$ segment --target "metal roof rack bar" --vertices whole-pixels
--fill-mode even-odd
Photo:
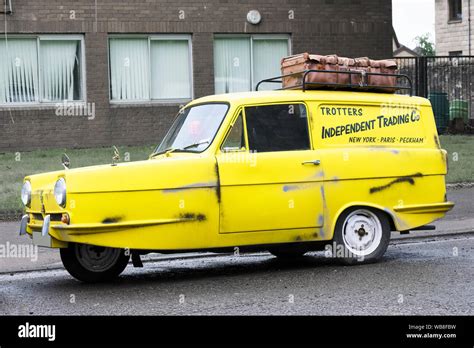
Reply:
[[[402,74],[393,74],[377,73],[353,71],[320,70],[304,70],[304,71],[288,74],[262,80],[256,85],[256,91],[258,91],[262,83],[283,83],[283,78],[303,74],[302,84],[281,88],[278,90],[292,90],[302,88],[303,91],[306,91],[308,86],[331,87],[338,87],[342,89],[351,90],[357,89],[365,91],[375,90],[379,91],[384,89],[397,90],[410,90],[410,96],[413,96],[413,84],[411,79],[409,76]],[[363,81],[365,76],[366,81],[368,76],[385,76],[405,79],[408,83],[409,86],[404,86],[400,85],[390,86],[370,85],[366,83],[358,84],[352,83],[352,75],[360,75]],[[349,75],[349,84],[307,82],[306,80],[307,76],[312,73],[323,73],[342,74]]]

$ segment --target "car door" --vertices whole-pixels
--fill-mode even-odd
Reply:
[[[311,149],[311,139],[308,124],[308,115],[307,106],[303,103],[289,103],[247,106],[241,109],[236,115],[230,130],[217,155],[217,159],[221,189],[220,206],[220,233],[227,233],[310,228],[322,226],[324,220],[323,211],[323,170],[316,151]]]

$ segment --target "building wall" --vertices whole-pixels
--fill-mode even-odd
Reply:
[[[108,59],[108,35],[120,33],[181,33],[192,34],[194,83],[194,97],[214,94],[213,39],[215,33],[282,33],[290,35],[293,54],[308,51],[323,54],[334,54],[349,56],[370,56],[374,58],[386,58],[392,56],[392,23],[391,0],[245,0],[241,1],[219,0],[205,0],[197,2],[188,0],[136,0],[132,1],[98,0],[96,10],[92,0],[12,0],[14,13],[0,18],[0,29],[3,34],[7,17],[7,34],[39,34],[72,33],[85,35],[85,58],[87,102],[95,104],[95,118],[89,121],[86,117],[68,116],[56,116],[54,107],[0,107],[0,151],[18,151],[56,147],[89,147],[111,145],[134,145],[159,143],[170,125],[180,105],[153,103],[134,105],[111,105],[109,100]],[[246,23],[246,13],[256,8],[262,13],[263,21],[255,26]],[[185,19],[180,19],[180,11],[184,11]]]
[[[462,51],[462,55],[469,55],[474,54],[474,24],[471,24],[473,31],[471,35],[471,52],[469,52],[469,1],[470,3],[470,8],[471,18],[474,22],[474,0],[462,0],[462,21],[449,21],[449,9],[448,0],[436,0],[435,5],[435,18],[436,40],[436,55],[449,55],[449,52]]]

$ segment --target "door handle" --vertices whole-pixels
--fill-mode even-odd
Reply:
[[[302,165],[320,165],[321,161],[319,160],[314,160],[312,161],[308,161],[302,162]]]

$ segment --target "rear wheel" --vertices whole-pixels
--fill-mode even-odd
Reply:
[[[122,249],[109,248],[83,244],[70,243],[68,247],[60,249],[60,255],[64,266],[69,273],[75,278],[84,282],[100,282],[109,281],[119,276],[127,266],[129,259],[129,255]]]
[[[334,238],[336,250],[332,251],[333,255],[344,264],[350,265],[354,264],[375,262],[381,259],[387,248],[389,243],[391,230],[389,221],[387,215],[374,209],[361,207],[352,208],[344,212],[339,218],[336,224]]]

